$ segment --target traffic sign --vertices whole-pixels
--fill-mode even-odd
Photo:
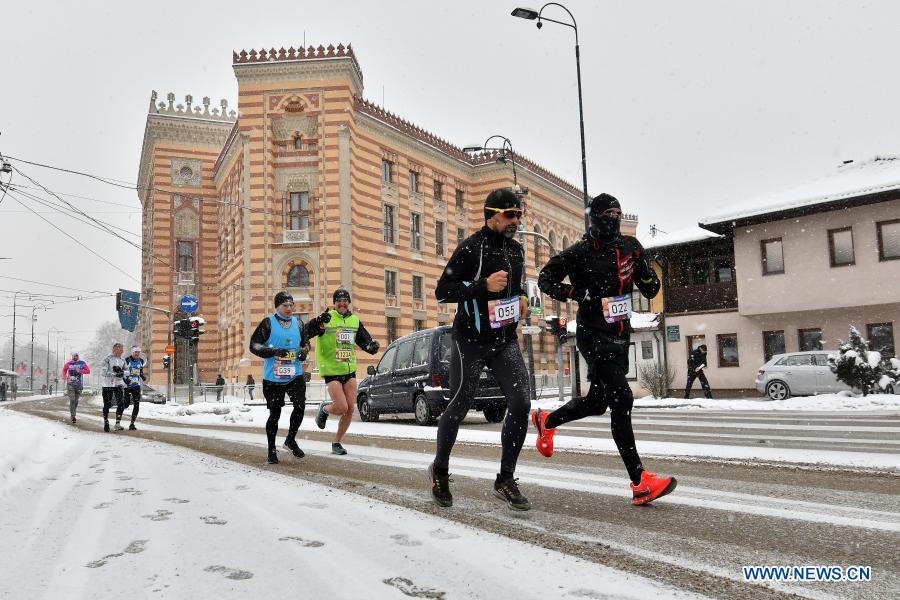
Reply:
[[[541,331],[541,327],[536,325],[526,325],[521,328],[522,335],[538,335]]]
[[[193,314],[199,310],[199,303],[198,299],[194,296],[190,295],[184,295],[181,300],[181,307],[184,312],[188,314]]]
[[[165,348],[165,354],[171,355],[175,353],[175,346],[173,345],[167,345]]]

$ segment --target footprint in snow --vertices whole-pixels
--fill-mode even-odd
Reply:
[[[444,529],[437,529],[430,532],[430,535],[435,538],[445,540],[455,539],[459,539],[461,536],[455,533],[443,530]]]
[[[411,539],[407,535],[403,534],[396,534],[389,537],[396,542],[395,543],[402,546],[421,546],[422,544],[420,541]]]
[[[180,504],[189,503],[190,501],[191,500],[177,498],[171,497],[173,498],[167,498],[163,500],[171,503]]]
[[[170,511],[163,509],[157,509],[155,514],[142,515],[142,518],[150,519],[152,521],[167,521],[173,513]]]
[[[234,490],[240,491],[249,490],[250,488],[250,486],[242,484],[240,485],[235,486]]]
[[[395,577],[383,580],[384,583],[397,589],[405,595],[409,597],[441,600],[446,597],[446,593],[432,588],[426,588],[417,586],[409,579],[401,577]]]
[[[253,573],[248,571],[230,568],[220,565],[213,565],[205,568],[203,571],[213,573],[220,573],[228,579],[237,580],[245,580],[253,577]]]
[[[566,593],[567,596],[571,596],[577,598],[584,598],[590,600],[611,600],[620,596],[611,595],[594,590],[586,589],[576,589]]]
[[[103,502],[98,504],[93,507],[95,509],[103,509],[108,508],[114,504],[111,502]]]
[[[305,540],[299,537],[295,536],[286,536],[279,538],[279,541],[292,541],[298,544],[303,547],[320,547],[324,545],[324,542],[319,541],[315,540]]]
[[[118,489],[112,490],[117,493],[123,494],[136,495],[143,495],[143,491],[132,488],[120,488]]]
[[[133,479],[132,477],[123,475],[118,477],[117,476],[117,480],[122,481],[129,481]]]
[[[98,568],[107,564],[109,560],[119,557],[124,556],[125,553],[135,554],[143,552],[145,549],[146,543],[150,540],[135,540],[128,545],[122,552],[114,553],[105,556],[100,559],[87,563],[85,566],[89,568]]]
[[[216,515],[210,515],[208,516],[204,516],[200,517],[206,524],[215,525],[222,525],[227,524],[227,521],[219,519]]]
[[[304,502],[299,504],[299,506],[308,508],[317,509],[324,509],[328,507],[328,505],[323,503],[311,502]]]

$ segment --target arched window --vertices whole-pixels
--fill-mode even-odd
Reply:
[[[543,240],[542,240],[536,236],[534,238],[534,253],[535,269],[539,271],[543,265],[542,256],[542,247],[544,244]],[[542,233],[539,225],[535,223],[534,228],[535,233],[540,234]]]
[[[287,287],[292,288],[305,288],[310,286],[310,275],[308,270],[302,265],[295,265],[290,268],[287,277]]]
[[[302,137],[298,135],[294,138],[293,142],[293,146],[294,150],[302,150],[303,146],[302,145]]]
[[[570,244],[568,236],[567,235],[563,237],[563,242],[561,250],[568,248]]]
[[[561,250],[557,247],[556,242],[556,236],[554,231],[550,231],[548,235],[548,238],[552,247],[555,248],[557,253]]]

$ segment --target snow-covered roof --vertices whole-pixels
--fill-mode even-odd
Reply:
[[[702,218],[699,225],[709,225],[801,208],[847,199],[900,189],[900,155],[882,155],[859,162],[849,162],[841,165],[835,170],[823,177],[788,189],[747,200],[725,212]]]
[[[681,229],[668,233],[660,233],[655,236],[642,241],[643,248],[648,249],[667,247],[714,238],[719,238],[724,237],[718,234],[694,225],[689,227]]]
[[[659,325],[659,313],[650,313],[632,312],[631,323],[632,329],[636,331],[641,330],[650,330],[657,329]],[[577,319],[570,319],[567,323],[567,333],[574,335],[577,329]]]

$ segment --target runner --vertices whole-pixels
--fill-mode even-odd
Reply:
[[[350,311],[351,298],[348,291],[341,288],[333,293],[334,309],[326,312],[318,319],[307,326],[308,336],[319,336],[316,346],[316,353],[319,370],[325,381],[331,401],[321,403],[316,419],[316,425],[323,430],[329,415],[338,415],[340,418],[332,447],[332,453],[345,456],[348,452],[342,446],[341,442],[350,424],[354,412],[357,387],[356,376],[357,363],[355,345],[370,354],[376,354],[380,346],[378,342],[374,341],[357,316]],[[327,315],[328,319],[322,319]]]
[[[538,433],[537,448],[542,455],[550,457],[553,451],[553,437],[558,426],[591,415],[601,415],[611,406],[611,433],[632,482],[633,505],[645,504],[672,491],[677,484],[674,478],[657,476],[643,469],[636,447],[631,420],[633,397],[626,375],[629,369],[628,350],[630,338],[631,295],[634,284],[646,298],[655,298],[660,288],[660,281],[644,256],[643,248],[635,237],[620,235],[621,208],[617,199],[605,193],[594,198],[590,206],[590,230],[584,238],[550,259],[539,274],[539,287],[545,293],[561,301],[572,299],[579,302],[576,336],[577,346],[590,366],[591,383],[588,395],[574,398],[551,414],[537,409],[531,416]],[[567,276],[571,283],[562,283]]]
[[[116,416],[115,431],[124,430],[120,423],[125,406],[123,389],[125,384],[124,379],[125,362],[122,357],[124,346],[118,342],[113,345],[111,354],[103,360],[101,370],[101,378],[103,405],[104,431],[110,432],[108,416],[114,400],[116,404]]]
[[[508,408],[501,433],[502,454],[500,468],[493,486],[493,494],[516,510],[530,510],[530,502],[520,492],[514,474],[517,460],[526,436],[530,406],[529,379],[516,334],[518,323],[528,312],[528,299],[521,286],[524,263],[523,247],[514,239],[523,213],[520,198],[507,188],[489,193],[484,204],[485,226],[459,245],[446,265],[434,292],[440,303],[458,302],[452,330],[453,344],[450,360],[450,402],[438,421],[435,460],[428,468],[434,502],[441,507],[452,507],[452,495],[449,489],[449,458],[457,436],[459,426],[473,404],[482,370],[486,366],[491,370],[506,398]]]
[[[302,362],[306,360],[309,348],[304,342],[303,333],[297,317],[293,315],[294,303],[292,296],[283,291],[274,296],[274,313],[264,318],[259,324],[251,337],[249,348],[252,353],[264,359],[263,384],[263,393],[269,413],[266,428],[268,447],[268,464],[277,464],[276,438],[281,411],[285,404],[285,393],[289,396],[293,406],[289,422],[289,428],[284,444],[298,459],[306,455],[299,447],[295,439],[304,415],[306,396],[306,382],[303,376]]]
[[[129,404],[133,404],[131,419],[129,430],[136,430],[135,421],[138,416],[141,398],[142,383],[147,380],[143,370],[145,365],[145,361],[140,355],[141,351],[138,346],[134,346],[131,350],[131,355],[125,359],[125,379],[126,387],[124,391],[125,399],[125,409]]]
[[[61,374],[62,378],[66,383],[66,393],[69,398],[70,418],[72,423],[76,423],[76,414],[79,401],[83,388],[83,374],[90,374],[90,368],[84,361],[80,360],[78,352],[72,354],[71,359],[64,364]]]

